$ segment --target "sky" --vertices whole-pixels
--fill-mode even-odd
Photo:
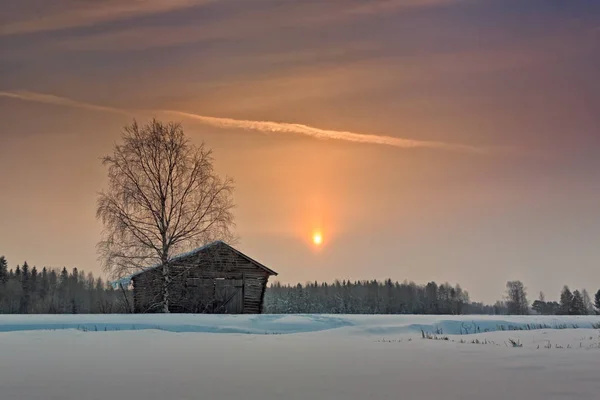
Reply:
[[[217,173],[235,178],[236,228],[239,249],[278,272],[282,283],[344,279],[386,279],[459,283],[475,300],[489,302],[502,298],[506,280],[523,280],[532,300],[542,290],[555,300],[564,284],[594,292],[600,288],[600,43],[600,2],[593,0],[327,0],[312,1],[270,0],[56,0],[2,0],[0,23],[0,250],[13,268],[24,261],[36,266],[73,267],[101,274],[96,248],[103,227],[95,218],[96,196],[108,183],[100,158],[110,152],[126,124],[157,119],[181,122],[191,142],[213,148]],[[317,247],[310,240],[315,232],[322,233],[323,243]]]

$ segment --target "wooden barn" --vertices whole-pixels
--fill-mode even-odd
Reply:
[[[265,291],[269,277],[277,273],[221,241],[217,241],[187,253],[175,257],[170,261],[171,282],[169,286],[170,298],[169,310],[173,313],[210,313],[233,314],[257,314],[262,312]],[[130,276],[133,286],[134,312],[139,313],[161,312],[162,286],[162,268],[155,266]]]

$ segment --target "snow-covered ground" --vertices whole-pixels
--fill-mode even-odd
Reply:
[[[358,316],[300,315],[223,316],[207,315],[102,315],[18,316],[4,315],[0,320],[0,399],[126,399],[131,400],[182,399],[491,399],[598,399],[600,392],[600,330],[590,328],[600,321],[599,317]],[[510,326],[527,329],[515,331],[493,331]],[[439,339],[422,339],[422,329]],[[526,330],[535,326],[562,328]],[[520,343],[523,347],[513,347],[510,340]],[[483,332],[466,335],[464,330]]]

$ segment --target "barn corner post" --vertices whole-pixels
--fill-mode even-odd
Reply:
[[[241,286],[242,294],[242,306],[241,313],[244,314],[245,312],[245,294],[246,278],[245,273],[242,273],[242,288]]]

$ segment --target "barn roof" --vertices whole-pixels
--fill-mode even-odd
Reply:
[[[180,260],[203,252],[204,251],[217,245],[223,245],[233,251],[234,253],[250,262],[259,268],[267,272],[268,274],[277,276],[277,273],[264,265],[246,255],[223,241],[218,240],[192,250],[175,256],[171,258],[170,262]],[[121,285],[128,286],[131,282],[133,278],[145,272],[159,268],[161,264],[157,264],[150,267],[142,269],[130,275],[111,282],[111,285],[116,288]]]

